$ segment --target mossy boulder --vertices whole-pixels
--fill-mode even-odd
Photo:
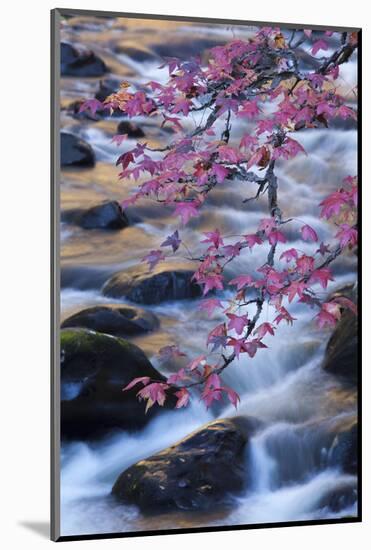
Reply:
[[[152,272],[144,265],[137,266],[117,273],[108,280],[103,287],[103,295],[115,298],[126,298],[136,303],[149,304],[155,304],[170,300],[180,300],[194,298],[201,296],[201,287],[192,279],[194,271],[184,264],[172,263],[160,263]]]
[[[120,474],[112,489],[112,494],[121,502],[135,504],[142,510],[153,513],[179,509],[189,510],[212,509],[219,504],[224,506],[231,502],[230,495],[239,493],[246,488],[246,446],[251,435],[259,424],[253,418],[235,417],[236,418],[217,420],[206,425],[194,432],[181,441],[162,451],[131,466]]]
[[[78,312],[64,320],[62,324],[62,328],[73,327],[84,327],[95,331],[118,336],[131,336],[151,331],[159,326],[159,320],[154,314],[141,308],[131,306],[115,305],[94,306]]]
[[[136,395],[138,388],[123,392],[122,390],[133,378],[146,376],[162,382],[165,378],[154,368],[142,350],[133,344],[123,339],[80,328],[61,330],[61,434],[63,439],[96,439],[116,429],[129,430],[136,430],[146,425],[150,419],[160,411],[160,407],[152,407],[146,414],[144,403],[139,401]],[[164,407],[174,407],[175,398],[170,395]]]

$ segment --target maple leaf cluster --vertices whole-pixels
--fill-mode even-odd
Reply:
[[[242,355],[251,359],[269,344],[269,339],[274,337],[281,323],[293,324],[297,319],[289,312],[294,300],[315,309],[314,318],[320,328],[336,326],[345,308],[357,312],[353,302],[344,296],[322,298],[329,283],[335,280],[330,264],[340,255],[355,248],[357,244],[357,177],[348,176],[338,189],[323,199],[319,206],[319,215],[335,229],[332,242],[322,242],[313,226],[293,218],[286,221],[279,206],[279,182],[275,171],[276,165],[306,153],[301,143],[292,136],[306,129],[327,128],[334,119],[357,119],[357,113],[338,92],[339,67],[350,59],[357,46],[357,33],[338,33],[337,39],[332,32],[292,31],[289,37],[278,28],[263,27],[249,40],[236,40],[211,49],[205,62],[197,57],[186,61],[167,57],[163,66],[168,68],[169,79],[166,84],[152,81],[139,90],[125,81],[118,92],[111,95],[102,103],[90,99],[80,109],[120,111],[129,117],[142,116],[156,117],[160,125],[171,127],[176,136],[161,149],[153,149],[145,141],[123,151],[117,161],[120,179],[131,179],[137,182],[136,191],[122,202],[123,208],[148,197],[170,208],[183,226],[198,216],[210,192],[216,187],[240,181],[255,192],[242,201],[258,200],[264,195],[268,197],[267,216],[260,220],[255,231],[232,238],[221,234],[218,228],[203,234],[200,243],[203,254],[189,258],[198,263],[193,278],[204,290],[200,308],[211,318],[216,311],[225,318],[207,336],[205,353],[194,359],[164,382],[141,378],[133,380],[124,390],[140,385],[137,397],[146,401],[147,409],[155,404],[163,406],[169,391],[177,397],[176,407],[186,407],[194,390],[200,389],[200,395],[208,407],[225,397],[237,407],[239,395],[223,383],[221,372]],[[177,229],[143,259],[150,269],[181,249],[189,251]],[[238,255],[251,254],[260,246],[268,251],[265,263],[228,280],[225,269]],[[319,246],[312,255],[293,247],[282,249],[288,240],[285,230],[287,222],[295,229],[298,239]],[[231,140],[233,122],[238,119],[248,122],[250,128],[237,143]],[[318,61],[314,70],[302,70],[298,53],[301,46]],[[161,358],[174,359],[185,356],[176,346],[168,346],[160,352]],[[187,130],[184,120],[191,114],[202,116],[193,131]],[[260,322],[263,306],[274,312],[271,322]],[[126,136],[114,136],[118,145],[127,144]],[[332,38],[331,53],[327,55]]]

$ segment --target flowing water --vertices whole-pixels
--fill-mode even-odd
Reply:
[[[302,305],[294,305],[289,312],[299,319],[292,327],[280,326],[276,336],[267,338],[269,349],[260,351],[253,360],[243,356],[225,371],[224,382],[240,391],[241,402],[237,410],[228,405],[209,412],[196,397],[186,410],[164,412],[137,433],[120,433],[94,444],[75,442],[62,446],[61,511],[63,535],[277,522],[350,516],[357,514],[356,505],[345,505],[336,513],[326,507],[326,495],[337,489],[357,487],[355,477],[343,474],[331,466],[323,434],[330,423],[345,422],[356,412],[356,394],[320,369],[330,332],[318,331],[313,322],[313,312]],[[250,490],[236,499],[232,508],[205,512],[173,512],[151,517],[142,515],[135,506],[120,506],[110,498],[110,490],[118,474],[133,463],[167,447],[216,417],[223,418],[234,415],[245,415],[260,418],[263,427],[251,439],[246,456]],[[61,224],[61,264],[70,274],[61,292],[61,319],[92,304],[115,303],[101,294],[102,283],[115,271],[138,263],[149,249],[156,248],[172,228],[173,219],[156,205],[141,203],[136,210],[143,222],[118,232],[85,231],[66,223]],[[187,44],[204,36],[218,44],[235,37],[248,36],[250,29],[217,27],[143,21],[138,29],[128,20],[85,18],[72,18],[64,23],[63,38],[90,47],[105,59],[113,76],[139,83],[167,78],[163,71],[158,75],[159,61],[152,58],[156,47],[164,45],[164,30],[169,44]],[[324,195],[336,189],[344,176],[356,172],[357,130],[341,128],[305,132],[298,137],[308,153],[278,167],[280,203],[285,216],[294,216],[316,228],[321,240],[329,241],[332,230],[326,222],[318,220],[318,204]],[[113,166],[119,150],[110,142],[118,120],[104,120],[95,123],[75,120],[62,111],[62,127],[82,137],[93,146],[98,161],[94,169],[62,170],[61,209],[92,206],[103,200],[126,198],[133,184],[117,182],[117,169]],[[148,354],[154,365],[166,374],[155,355],[159,347],[175,342],[191,356],[204,352],[205,335],[219,322],[217,313],[211,320],[198,309],[199,300],[163,303],[151,309],[161,320],[160,330],[131,339]],[[244,184],[234,183],[215,192],[201,215],[181,235],[192,247],[198,240],[199,232],[219,228],[229,234],[253,231],[257,221],[266,214],[264,199],[247,210],[240,200],[253,192]],[[61,84],[63,106],[72,100],[90,96],[97,90],[97,79],[63,78]],[[355,256],[349,255],[335,261],[336,285],[331,285],[329,291],[355,281]],[[162,143],[170,137],[155,124],[139,118],[135,122],[143,128],[151,145]],[[288,247],[294,246],[313,254],[315,245],[296,241],[299,234],[287,226]],[[355,66],[351,63],[342,73],[343,94],[349,94],[355,80]],[[233,263],[233,275],[249,271],[252,264],[247,252]],[[152,53],[152,57],[140,62],[122,51],[134,45]],[[255,263],[263,263],[267,252],[261,246]],[[265,321],[272,319],[272,311],[266,307],[262,315]],[[236,135],[242,132],[242,126],[235,126]],[[128,140],[124,146],[130,147],[135,143]]]

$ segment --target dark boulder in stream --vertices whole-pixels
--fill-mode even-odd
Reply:
[[[77,209],[69,210],[62,213],[62,221],[75,224],[85,229],[108,229],[112,230],[125,228],[129,225],[129,221],[125,213],[117,201],[105,201],[100,204],[91,207],[85,210]]]
[[[344,472],[348,474],[355,475],[357,474],[358,466],[358,427],[357,418],[352,418],[348,423],[344,423],[342,427],[338,432],[335,437],[329,452],[329,466],[341,467]]]
[[[143,309],[126,305],[105,305],[87,308],[67,318],[62,324],[62,328],[73,327],[84,327],[95,331],[118,336],[131,336],[151,331],[159,326],[159,320],[154,314]]]
[[[126,298],[136,303],[149,304],[155,304],[170,300],[180,300],[193,298],[201,296],[201,287],[195,282],[192,279],[194,272],[183,264],[171,263],[161,263],[151,271],[144,265],[137,266],[117,273],[108,280],[103,287],[103,294],[110,297],[117,298]]]
[[[98,57],[95,53],[89,50],[80,51],[70,44],[61,42],[61,76],[93,77],[103,76],[107,72],[107,68],[103,60]]]
[[[145,137],[145,134],[143,130],[138,126],[134,123],[130,121],[123,120],[118,124],[117,131],[118,134],[126,134],[130,138],[140,138]]]
[[[345,481],[339,486],[328,491],[321,499],[318,505],[319,509],[326,508],[333,512],[337,513],[353,505],[357,500],[358,495],[357,484],[356,480],[350,479],[349,481]]]
[[[80,120],[86,120],[94,122],[101,120],[104,114],[104,110],[98,110],[93,114],[91,110],[87,109],[80,112],[81,107],[85,101],[83,100],[75,100],[68,105],[65,109],[67,113],[75,119]]]
[[[341,318],[328,342],[323,365],[324,370],[338,376],[348,382],[357,383],[358,375],[358,317],[351,311],[347,308],[343,313]],[[348,297],[354,301],[356,298],[355,293],[348,292]],[[346,295],[345,291],[338,294],[341,295]]]
[[[136,430],[146,425],[153,416],[163,409],[154,406],[145,413],[145,405],[137,399],[138,387],[123,393],[122,389],[135,377],[147,376],[158,381],[165,381],[164,377],[153,367],[141,349],[123,339],[85,329],[71,329],[62,329],[61,335],[61,434],[63,439],[93,440],[106,435],[115,429]],[[163,408],[173,408],[177,399],[170,394]]]
[[[99,81],[99,86],[97,91],[95,94],[95,98],[100,101],[103,102],[107,97],[113,93],[117,92],[119,90],[121,81],[117,79],[113,78],[106,78]]]
[[[112,493],[119,501],[135,504],[143,511],[158,512],[175,509],[193,510],[213,508],[217,505],[229,505],[230,495],[244,491],[246,483],[245,449],[251,435],[258,425],[258,421],[242,417],[236,417],[229,419],[221,419],[207,424],[191,434],[181,441],[162,451],[133,465],[120,474],[112,489]]]
[[[93,149],[88,143],[74,135],[66,132],[61,132],[60,139],[61,137],[61,166],[69,166],[92,167],[95,165],[95,155]]]

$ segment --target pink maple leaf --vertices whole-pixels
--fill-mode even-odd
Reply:
[[[295,297],[297,294],[301,299],[304,291],[307,287],[306,283],[300,281],[293,281],[286,290],[285,293],[288,295],[288,299],[291,304],[292,301]]]
[[[294,157],[301,152],[306,153],[303,147],[295,140],[291,138],[287,138],[281,147],[276,147],[272,155],[272,158],[275,159],[282,157],[288,160],[289,159]]]
[[[316,111],[317,115],[326,115],[330,117],[334,116],[335,108],[332,104],[331,106],[327,101],[321,101],[321,102],[317,104]]]
[[[147,262],[149,265],[150,271],[152,271],[159,261],[163,260],[166,258],[161,250],[151,250],[142,260],[142,262]]]
[[[208,316],[211,316],[216,308],[218,307],[222,308],[223,306],[220,300],[212,298],[208,299],[204,299],[199,306],[199,309],[205,310],[207,312]]]
[[[231,388],[227,387],[223,387],[223,389],[227,394],[229,400],[236,409],[238,404],[238,403],[240,400],[240,398],[238,394]]]
[[[260,222],[258,228],[259,231],[264,231],[268,236],[272,230],[276,227],[276,223],[274,219],[275,218],[264,218],[260,220]]]
[[[198,368],[199,365],[204,363],[206,359],[206,355],[204,354],[202,354],[191,361],[186,367],[188,370],[192,371]]]
[[[239,316],[231,313],[227,313],[227,317],[229,318],[228,329],[231,330],[235,330],[237,334],[242,334],[244,328],[248,325],[249,321],[247,315],[245,315]]]
[[[313,271],[310,277],[309,282],[311,284],[318,282],[323,287],[321,288],[326,289],[329,281],[333,281],[334,279],[330,270],[331,269],[325,268],[320,268],[322,269],[317,269]]]
[[[336,304],[334,304],[335,308],[329,303],[324,303],[322,306],[321,311],[317,314],[316,318],[315,318],[319,328],[323,328],[327,326],[332,327],[336,326],[336,324],[341,314],[338,305],[336,309]]]
[[[274,322],[278,325],[284,319],[287,323],[292,325],[294,320],[296,320],[297,319],[290,315],[286,308],[282,307],[281,306],[278,310],[279,314],[276,317],[273,322]]]
[[[219,154],[219,158],[223,161],[229,162],[233,164],[237,163],[238,162],[240,158],[240,154],[236,150],[231,147],[227,145],[223,145],[218,148]]]
[[[165,402],[166,398],[166,390],[169,386],[164,383],[154,382],[147,385],[142,389],[137,394],[139,398],[147,400],[146,412],[156,403],[161,406],[163,406]]]
[[[247,243],[249,248],[252,249],[254,245],[259,245],[263,243],[263,240],[256,234],[248,234],[243,236]]]
[[[227,245],[222,248],[224,255],[229,258],[233,258],[240,255],[241,245],[239,242],[232,245]]]
[[[185,388],[181,388],[179,391],[175,392],[175,395],[178,399],[176,403],[175,408],[180,408],[185,407],[189,404],[190,396],[189,391]]]
[[[337,115],[344,119],[350,118],[357,119],[357,115],[355,111],[351,108],[345,105],[341,105],[337,110]]]
[[[350,249],[357,244],[358,237],[358,233],[356,228],[351,226],[348,224],[341,224],[338,232],[336,233],[335,238],[339,238],[341,248],[345,248],[348,245]]]
[[[214,231],[204,233],[205,237],[207,238],[201,241],[203,243],[212,243],[213,247],[217,249],[224,244],[223,240],[220,233],[218,229]]]
[[[209,343],[214,343],[214,339],[217,338],[221,337],[225,337],[226,333],[226,328],[224,323],[222,323],[213,328],[208,335],[207,341],[207,345],[211,344]]]
[[[256,99],[255,101],[244,101],[242,104],[242,109],[239,110],[238,113],[239,116],[244,117],[251,119],[255,117],[259,114],[259,110]]]
[[[187,373],[186,373],[184,368],[180,368],[178,372],[172,374],[167,378],[167,382],[169,385],[173,385],[179,383],[177,382],[184,381],[187,377]]]
[[[287,263],[288,263],[293,260],[296,260],[298,256],[298,253],[296,249],[292,248],[283,252],[280,256],[280,260],[283,259],[285,259]]]
[[[259,339],[262,339],[267,333],[273,335],[274,335],[274,331],[277,329],[272,324],[268,322],[264,322],[255,329],[254,334],[256,334]]]
[[[320,253],[322,257],[323,256],[327,253],[330,253],[330,249],[329,246],[322,242],[321,242],[320,246],[317,250],[316,253]]]
[[[340,213],[341,207],[347,203],[347,199],[346,194],[342,191],[336,191],[325,198],[320,204],[322,208],[321,213],[321,217],[329,218]]]
[[[93,115],[95,115],[98,109],[99,110],[104,109],[105,107],[99,100],[95,99],[91,99],[84,101],[81,105],[79,110],[79,114],[85,111],[90,110]]]
[[[131,162],[134,162],[134,157],[131,151],[130,151],[120,155],[116,162],[116,166],[118,166],[120,164],[122,165],[122,169],[125,170]]]
[[[172,128],[176,131],[181,132],[183,131],[183,127],[180,122],[181,119],[178,117],[172,117],[168,116],[163,113],[162,114],[162,115],[164,119],[161,125],[161,127],[164,127],[166,123],[168,123],[174,127]]]
[[[139,383],[141,383],[145,386],[146,385],[150,382],[150,377],[146,376],[142,377],[139,377],[135,378],[128,384],[124,387],[122,391],[127,391],[129,390]]]
[[[235,354],[238,359],[241,352],[242,353],[247,353],[252,359],[256,353],[259,348],[264,348],[268,347],[259,340],[260,339],[246,340],[243,338],[238,339],[232,338],[227,342],[227,345],[232,346]]]
[[[242,138],[239,145],[241,149],[242,148],[248,149],[257,146],[258,142],[258,140],[255,136],[251,136],[247,134],[245,134]]]
[[[199,206],[197,202],[193,201],[194,202],[181,202],[177,203],[176,210],[175,208],[174,215],[180,216],[183,224],[185,225],[188,223],[189,219],[193,217],[197,217],[199,214],[198,210],[198,206]]]
[[[181,112],[186,116],[188,116],[190,108],[192,104],[189,100],[182,98],[178,98],[175,103],[171,111],[171,112],[175,114]]]
[[[223,283],[223,279],[222,275],[214,273],[210,273],[204,277],[203,278],[200,282],[205,285],[204,286],[203,294],[204,296],[211,290],[216,289],[223,290],[224,288]]]
[[[301,256],[296,260],[296,264],[299,272],[303,275],[314,270],[314,258],[310,256],[305,255],[305,254]]]
[[[233,285],[237,286],[237,290],[240,290],[245,287],[251,285],[251,284],[253,280],[251,276],[249,275],[240,275],[232,279],[229,283],[229,285]]]
[[[355,303],[351,300],[348,298],[344,296],[337,296],[332,300],[341,306],[351,310],[356,316],[357,314],[357,307]]]
[[[255,165],[260,165],[258,164],[263,163],[264,158],[269,154],[265,146],[262,146],[253,154],[249,160],[247,167],[248,169]]]
[[[268,240],[271,245],[275,245],[280,242],[281,243],[285,243],[287,240],[285,236],[281,231],[274,229],[273,230],[269,232],[268,239]]]
[[[306,224],[301,227],[301,233],[303,240],[317,242],[318,240],[318,236],[316,232],[310,225]]]
[[[124,140],[125,140],[129,137],[128,136],[127,134],[118,134],[120,135],[115,135],[112,137],[112,141],[114,144],[115,142],[117,146],[120,146]]]
[[[324,50],[324,51],[328,50],[328,46],[327,42],[322,39],[320,39],[313,44],[312,49],[312,55],[316,55],[320,50]]]
[[[179,237],[179,233],[177,229],[174,233],[167,237],[165,241],[161,244],[161,247],[170,246],[172,247],[174,253],[177,251],[181,243],[181,239]]]
[[[229,174],[229,170],[225,167],[220,164],[216,163],[214,163],[211,170],[211,174],[215,176],[218,183],[223,183],[223,181],[227,178]]]

